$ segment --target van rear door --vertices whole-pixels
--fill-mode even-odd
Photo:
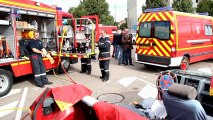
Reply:
[[[171,29],[170,26],[171,26],[169,21],[155,21],[151,22],[141,22],[139,26],[138,37],[137,41],[136,42],[138,46],[137,45],[137,49],[136,53],[141,54],[153,56],[159,56],[170,57],[171,51],[171,46],[172,44],[170,40],[171,35],[170,33]]]

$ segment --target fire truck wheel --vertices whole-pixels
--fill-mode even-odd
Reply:
[[[186,69],[188,69],[189,65],[189,58],[187,56],[183,56],[183,58],[181,62],[182,65],[182,63],[186,63]],[[180,67],[179,67],[181,70],[181,64]]]
[[[12,87],[13,83],[13,79],[11,73],[5,70],[1,69],[0,70],[0,97],[1,97],[9,93]]]
[[[66,57],[65,58],[61,58],[61,63],[58,69],[59,73],[65,73],[65,71],[68,72],[70,68],[70,58]],[[64,70],[65,70],[65,71]]]

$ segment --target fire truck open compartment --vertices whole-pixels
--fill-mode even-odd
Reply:
[[[40,39],[42,40],[43,44],[44,47],[48,50],[56,50],[56,43],[55,30],[56,30],[55,26],[55,22],[54,18],[48,17],[37,16],[29,15],[21,15],[21,17],[20,21],[24,21],[26,22],[27,20],[27,26],[28,24],[27,28],[25,25],[23,28],[17,28],[17,31],[21,32],[26,31],[33,30],[37,30],[40,34]]]
[[[14,60],[15,48],[14,50],[15,46],[14,41],[14,37],[13,33],[14,34],[11,22],[11,20],[8,13],[6,12],[0,12],[1,16],[0,17],[0,30],[1,28],[0,33],[1,38],[0,41],[0,63],[7,61],[9,61]],[[10,56],[8,52],[12,53],[10,54]],[[11,51],[8,51],[9,50]]]

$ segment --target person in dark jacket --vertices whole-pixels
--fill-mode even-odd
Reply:
[[[111,45],[109,37],[107,34],[108,33],[104,30],[101,31],[101,36],[98,43],[98,47],[100,52],[99,55],[99,63],[102,76],[100,77],[103,81],[104,82],[109,80],[109,70],[110,54],[110,45]]]
[[[122,33],[120,29],[119,33],[120,33],[119,37],[119,41],[118,44],[119,42],[119,47],[118,60],[118,65],[124,64],[123,54],[123,50],[122,37],[124,33],[123,34],[123,30]]]
[[[117,58],[118,60],[118,56],[120,47],[119,43],[120,41],[120,30],[116,30],[118,31],[114,34],[113,39],[113,46],[114,50],[113,48],[113,54],[116,60]]]
[[[32,66],[35,79],[35,82],[36,86],[41,87],[42,87],[43,89],[44,85],[48,84],[52,84],[52,82],[49,82],[47,77],[46,74],[46,69],[43,62],[42,58],[43,57],[41,56],[46,57],[47,53],[47,52],[44,47],[43,49],[42,41],[40,40],[39,39],[39,33],[40,32],[36,31],[34,33],[34,38],[33,38],[29,41],[30,57],[31,62]]]
[[[124,55],[124,59],[125,65],[129,65],[127,64],[132,65],[133,65],[132,62],[131,50],[133,49],[131,37],[128,32],[128,29],[125,29],[125,32],[123,36],[122,35],[122,40]]]

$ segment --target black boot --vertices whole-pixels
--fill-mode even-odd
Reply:
[[[100,78],[100,79],[104,79],[105,74],[104,70],[101,70],[102,77],[101,75]]]
[[[91,73],[90,69],[88,72],[87,70],[87,74],[90,75]]]
[[[103,81],[104,82],[109,80],[109,72],[105,72],[105,75]]]

